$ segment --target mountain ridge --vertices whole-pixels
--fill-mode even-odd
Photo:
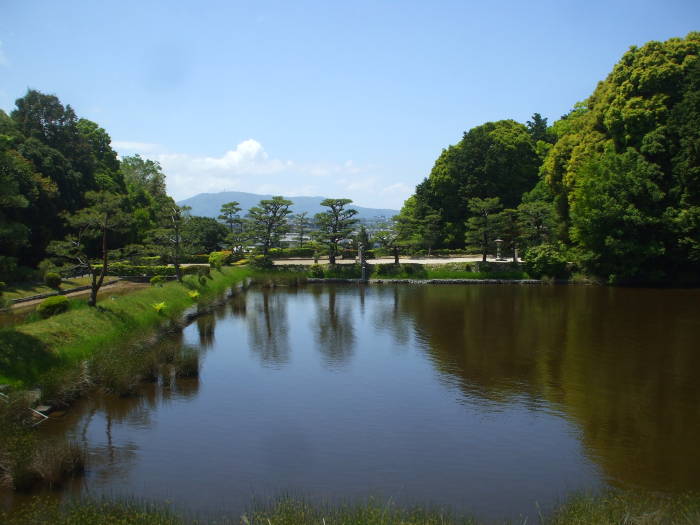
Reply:
[[[240,215],[245,215],[250,208],[257,205],[261,199],[271,199],[273,195],[234,191],[226,191],[214,193],[201,193],[180,201],[176,204],[190,206],[192,215],[217,218],[220,213],[221,205],[233,201],[238,201],[242,209]],[[297,196],[295,197],[285,197],[294,203],[291,207],[294,213],[308,212],[310,216],[325,210],[319,203],[329,197],[317,196]],[[360,206],[353,204],[349,205],[358,211],[357,218],[361,219],[376,220],[383,218],[387,219],[397,214],[399,210],[380,208],[373,208]]]

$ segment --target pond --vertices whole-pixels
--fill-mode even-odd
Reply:
[[[379,286],[308,285],[298,288],[252,289],[210,315],[201,318],[162,344],[195,346],[201,350],[200,378],[145,385],[142,396],[131,398],[98,397],[80,402],[63,417],[43,424],[42,434],[66,434],[88,446],[90,462],[86,475],[65,490],[65,494],[125,494],[167,501],[200,513],[241,512],[253,499],[285,494],[335,501],[374,496],[402,504],[433,503],[488,519],[537,514],[536,505],[546,509],[573,491],[615,487],[670,491],[700,489],[700,453],[696,444],[700,431],[700,291],[635,289],[578,286],[456,285]]]

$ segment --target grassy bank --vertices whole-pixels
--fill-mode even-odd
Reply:
[[[0,383],[15,387],[5,392],[0,400],[0,485],[19,490],[29,489],[38,484],[58,485],[84,468],[86,454],[81,445],[63,440],[39,441],[34,426],[37,414],[29,409],[37,402],[37,397],[25,389],[37,387],[42,402],[54,407],[67,406],[74,399],[96,388],[119,396],[136,395],[142,382],[164,380],[171,377],[193,377],[199,374],[199,355],[195,349],[169,344],[158,344],[157,329],[180,320],[187,309],[210,303],[227,289],[250,276],[252,272],[246,268],[225,268],[207,275],[186,277],[182,284],[174,282],[119,297],[105,299],[95,308],[88,307],[84,301],[72,301],[70,310],[52,317],[0,330]]]
[[[445,525],[469,524],[476,525],[483,522],[467,516],[459,516],[437,508],[401,508],[392,504],[373,501],[361,504],[341,505],[316,505],[293,499],[279,499],[267,505],[255,507],[241,516],[218,516],[214,518],[196,518],[179,514],[166,506],[132,501],[87,500],[63,505],[41,501],[13,515],[0,516],[7,525],[53,524],[58,525],[95,525],[125,523],[146,525],[227,523],[250,525]],[[552,511],[544,515],[537,510],[535,504],[529,516],[501,523],[555,525],[615,525],[626,524],[649,525],[688,525],[700,523],[700,498],[696,496],[665,497],[645,494],[613,492],[597,496],[575,495]]]
[[[368,265],[369,278],[376,279],[506,279],[518,280],[531,278],[520,265],[511,263],[502,263],[463,262],[459,263],[431,264],[404,263],[398,264],[382,264]],[[304,271],[309,277],[318,278],[331,278],[356,279],[361,277],[361,268],[359,264],[346,264],[331,266],[327,264],[308,266],[288,266],[298,271]]]
[[[249,276],[251,271],[246,268],[225,268],[221,271],[213,271],[209,277],[200,280],[197,276],[187,276],[182,284],[172,282],[160,287],[154,287],[116,298],[107,298],[98,303],[98,308],[76,307],[65,313],[43,320],[0,330],[0,382],[18,388],[40,387],[51,370],[70,368],[105,349],[142,337],[145,333],[170,320],[178,317],[189,307],[220,293],[235,283]],[[159,311],[156,304],[163,304]]]

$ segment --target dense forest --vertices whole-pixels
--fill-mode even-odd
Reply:
[[[697,281],[700,258],[700,39],[700,33],[694,32],[685,37],[631,48],[589,97],[551,125],[537,113],[525,125],[509,120],[485,123],[464,133],[461,142],[442,151],[431,172],[405,204],[397,221],[406,241],[428,247],[493,249],[493,241],[499,236],[511,254],[516,250],[530,257],[572,262],[582,271],[615,282],[644,281]]]
[[[57,97],[32,90],[16,101],[16,108],[9,116],[0,110],[0,240],[2,247],[0,254],[0,279],[12,280],[21,278],[46,259],[50,242],[65,238],[72,230],[70,216],[109,195],[118,198],[120,211],[129,218],[121,229],[111,233],[112,240],[120,246],[144,242],[148,231],[153,230],[162,220],[163,211],[174,203],[165,192],[165,176],[157,163],[134,156],[119,160],[111,145],[111,139],[105,130],[92,121],[78,117],[69,105],[63,106]]]
[[[551,125],[537,112],[524,124],[509,120],[485,123],[465,132],[460,142],[443,150],[428,177],[419,184],[396,218],[372,232],[359,230],[348,199],[328,199],[328,211],[315,217],[291,216],[290,201],[277,197],[263,201],[242,218],[236,201],[222,206],[220,218],[195,217],[166,194],[165,175],[158,163],[137,156],[118,158],[107,132],[94,122],[77,116],[69,104],[64,106],[57,97],[30,89],[9,115],[0,110],[0,281],[32,280],[68,261],[96,275],[91,265],[106,267],[114,259],[159,256],[163,262],[173,262],[168,254],[205,254],[226,248],[241,253],[252,247],[265,256],[282,242],[300,247],[313,238],[311,253],[325,252],[333,262],[341,244],[346,241],[382,248],[398,257],[398,251],[413,253],[464,249],[485,255],[495,253],[497,239],[504,255],[523,258],[550,276],[575,270],[611,282],[697,282],[700,256],[700,33],[631,48],[589,97]]]

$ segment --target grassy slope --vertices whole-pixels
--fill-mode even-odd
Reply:
[[[250,275],[248,268],[224,268],[222,272],[212,271],[211,277],[202,286],[193,275],[186,277],[183,285],[173,282],[157,288],[151,288],[113,299],[105,299],[98,304],[98,308],[75,308],[63,314],[44,320],[0,330],[0,382],[19,387],[31,387],[43,373],[52,367],[72,364],[93,354],[101,348],[138,337],[171,317],[176,317],[195,302],[187,293],[191,290],[198,290],[201,300],[221,292],[234,283]],[[153,303],[166,302],[164,313],[158,313],[153,307]]]

